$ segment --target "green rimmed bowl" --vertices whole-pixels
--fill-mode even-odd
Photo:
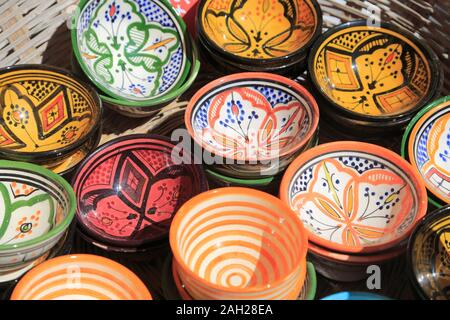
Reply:
[[[185,83],[193,64],[191,57],[192,45],[187,33],[185,24],[168,2],[160,0],[82,0],[79,5],[77,12],[73,17],[72,40],[73,51],[81,68],[88,78],[104,93],[116,103],[140,107],[146,107],[150,104],[160,103],[161,99],[177,90]]]
[[[2,209],[0,213],[0,272],[11,272],[22,268],[45,255],[57,244],[68,228],[74,216],[76,204],[75,195],[70,185],[61,177],[49,170],[36,165],[20,162],[0,160],[0,205]]]
[[[436,207],[439,208],[446,204],[450,204],[450,96],[446,96],[435,101],[428,105],[417,114],[409,124],[403,136],[401,151],[402,156],[411,163],[414,168],[422,177],[426,185],[429,195],[429,202]]]

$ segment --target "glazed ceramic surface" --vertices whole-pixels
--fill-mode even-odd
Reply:
[[[98,128],[101,113],[99,96],[91,89],[72,77],[65,70],[35,65],[26,65],[24,66],[15,66],[0,70],[0,112],[3,119],[0,124],[0,153],[3,157],[11,159],[34,159],[41,160],[51,158],[75,149],[85,142]]]
[[[58,257],[47,261],[34,268],[21,279],[12,293],[11,300],[151,300],[152,298],[150,293],[142,281],[131,271],[120,264],[109,259],[93,255],[82,254],[78,255],[70,255]]]
[[[276,198],[260,191],[243,188],[221,188],[200,194],[184,204],[175,217],[170,232],[170,243],[178,268],[179,276],[186,289],[194,299],[296,299],[302,289],[306,271],[306,254],[307,238],[301,222],[292,211]]]
[[[440,300],[450,300],[450,207],[447,206],[427,216],[417,228],[411,238],[409,245],[409,260],[413,281],[423,297],[427,299]]]
[[[310,139],[317,129],[319,114],[317,105],[314,99],[304,88],[293,81],[280,76],[264,73],[242,73],[221,78],[202,88],[191,100],[187,108],[185,120],[186,126],[196,142],[208,151],[216,155],[224,158],[245,161],[255,161],[288,156],[303,147]]]
[[[390,298],[377,294],[362,292],[341,292],[333,294],[321,299],[322,300],[391,300]]]
[[[198,21],[201,27],[200,35],[206,38],[216,47],[231,55],[249,59],[269,59],[290,56],[294,54],[298,54],[313,41],[315,36],[321,31],[321,16],[320,9],[315,1],[307,0],[246,0],[242,1],[232,0],[208,0],[200,2]]]
[[[76,56],[81,66],[90,79],[106,93],[114,98],[125,100],[133,100],[140,101],[158,97],[176,88],[183,82],[190,67],[187,57],[187,48],[184,23],[167,2],[158,0],[85,0],[80,3],[81,13],[75,17],[77,28],[72,31],[72,40]]]
[[[403,147],[408,150],[408,157],[413,166],[420,172],[428,188],[438,199],[444,203],[450,203],[450,97],[445,97],[435,102],[417,116],[412,122],[407,131],[409,140],[408,145]]]
[[[75,175],[73,184],[78,201],[77,217],[83,227],[99,240],[125,246],[135,246],[160,239],[168,234],[168,230],[173,216],[182,204],[195,195],[207,189],[207,184],[202,170],[198,165],[192,164],[191,156],[185,153],[181,156],[174,152],[174,145],[165,137],[153,135],[132,135],[116,139],[103,146],[85,160]]]
[[[0,267],[2,271],[16,269],[34,260],[47,253],[58,241],[62,237],[72,220],[75,210],[75,198],[72,189],[66,181],[50,171],[38,166],[19,162],[0,160]]]
[[[383,118],[410,113],[419,109],[434,96],[440,77],[440,71],[437,67],[437,59],[434,53],[425,48],[422,41],[388,24],[383,24],[379,27],[368,27],[366,21],[359,21],[341,25],[330,30],[315,44],[310,57],[309,70],[315,84],[323,95],[334,105],[350,114],[374,118]]]
[[[411,166],[404,160],[393,152],[378,146],[364,143],[340,141],[319,146],[304,153],[292,163],[286,172],[280,188],[281,198],[295,210],[309,231],[311,241],[332,250],[348,252],[374,252],[394,246],[409,235],[418,220],[425,215],[427,208],[426,190],[423,182]]]

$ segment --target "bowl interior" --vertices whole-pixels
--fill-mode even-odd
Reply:
[[[44,240],[57,230],[61,228],[63,224],[68,224],[68,217],[70,216],[71,200],[67,190],[58,182],[37,170],[27,169],[27,163],[23,167],[15,162],[7,162],[12,166],[16,166],[17,168],[6,167],[0,163],[0,250],[19,249],[22,245],[45,244]]]
[[[205,0],[200,8],[198,20],[205,38],[215,46],[230,55],[258,61],[260,59],[269,59],[292,55],[309,44],[320,27],[320,19],[316,3],[310,0],[299,0],[277,1],[266,0],[254,1],[237,1]]]
[[[103,241],[128,246],[134,246],[166,237],[173,216],[182,204],[195,195],[207,189],[204,175],[199,166],[194,164],[186,152],[182,157],[172,152],[175,146],[162,137],[142,136],[130,136],[115,140],[99,149],[82,164],[74,178],[74,187],[78,203],[77,216],[79,221],[86,231]]]
[[[81,12],[76,18],[77,28],[73,31],[72,36],[74,51],[80,65],[89,78],[103,91],[114,98],[124,100],[141,101],[161,96],[177,87],[183,82],[190,67],[190,63],[187,58],[187,48],[184,23],[173,10],[169,4],[164,1],[156,0],[137,1],[117,0],[88,0],[81,3]]]
[[[0,75],[0,112],[4,120],[0,125],[0,151],[8,156],[15,155],[31,155],[41,153],[57,152],[75,147],[86,140],[97,127],[100,116],[100,107],[98,97],[86,87],[74,79],[61,73],[49,69],[36,67],[21,67],[3,71]]]
[[[411,132],[409,138],[408,148],[409,160],[418,170],[422,176],[429,190],[444,203],[450,203],[450,107],[450,99],[446,99],[442,103],[431,109],[418,119]]]
[[[424,220],[413,236],[410,243],[410,261],[416,283],[420,286],[421,292],[430,299],[437,300],[450,300],[450,278],[447,273],[450,267],[450,222],[449,207],[442,210],[438,213]]]
[[[186,124],[195,140],[207,150],[218,156],[229,159],[248,161],[256,161],[275,158],[289,154],[299,149],[307,143],[317,128],[318,112],[317,105],[311,96],[301,86],[296,87],[295,83],[290,87],[291,82],[281,83],[280,78],[273,75],[267,75],[267,79],[250,73],[239,76],[232,76],[227,79],[238,79],[234,81],[229,80],[217,81],[203,88],[192,100],[187,112]]]
[[[127,268],[109,259],[92,255],[72,255],[55,258],[47,261],[41,264],[28,273],[19,282],[12,294],[12,300],[151,300],[151,296],[148,290],[139,278]]]
[[[321,39],[315,47],[311,61],[310,70],[316,85],[325,97],[340,109],[354,115],[374,118],[387,117],[404,114],[419,109],[433,92],[439,72],[435,73],[431,64],[432,57],[423,47],[419,41],[385,26],[375,28],[367,26],[366,22],[359,25],[352,24],[339,26]]]
[[[190,274],[216,286],[232,289],[241,289],[261,287],[265,288],[269,285],[292,274],[298,267],[303,256],[304,236],[301,235],[302,230],[296,228],[295,216],[287,210],[280,206],[276,198],[270,197],[265,198],[245,193],[245,188],[235,188],[243,190],[238,193],[216,193],[209,197],[205,197],[198,201],[190,201],[187,210],[180,209],[181,216],[174,225],[172,249],[181,264],[180,276],[186,277],[186,268]],[[226,190],[231,188],[218,189]]]
[[[426,195],[421,184],[411,168],[403,159],[386,149],[368,144],[337,142],[315,148],[305,153],[290,166],[281,187],[282,196],[297,213],[310,233],[310,241],[335,251],[359,253],[373,252],[392,247],[408,236],[417,221],[426,213]]]

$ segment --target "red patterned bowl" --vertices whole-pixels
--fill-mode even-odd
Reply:
[[[283,201],[296,211],[308,230],[310,241],[332,251],[351,253],[371,253],[380,252],[397,245],[409,236],[416,223],[427,213],[427,196],[424,182],[412,166],[394,152],[376,145],[358,142],[339,141],[318,146],[305,152],[294,161],[287,170],[283,178],[280,189],[280,196]]]
[[[183,203],[195,195],[208,189],[204,173],[199,165],[194,164],[192,156],[186,152],[181,155],[177,152],[173,152],[175,147],[168,138],[156,135],[130,135],[113,140],[102,146],[85,160],[76,173],[73,179],[73,184],[78,203],[77,216],[78,221],[84,231],[100,241],[126,247],[134,247],[159,240],[167,236],[170,224],[174,214]]]

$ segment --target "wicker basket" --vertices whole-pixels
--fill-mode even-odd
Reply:
[[[40,63],[53,65],[70,69],[71,45],[69,27],[70,16],[76,8],[77,0],[0,0],[0,68],[15,64]],[[372,0],[368,1],[350,0],[319,0],[324,16],[324,29],[347,21],[372,17],[379,14],[381,21],[390,22],[407,29],[425,38],[441,60],[445,75],[445,83],[441,95],[450,94],[450,80],[449,47],[448,35],[450,31],[450,1],[434,0]],[[170,128],[166,123],[177,123],[173,119],[177,117],[181,120],[189,97],[200,87],[207,82],[217,77],[211,70],[204,70],[209,66],[202,66],[202,70],[195,84],[179,101],[169,104],[157,115],[150,119],[128,119],[109,111],[105,111],[102,142],[105,142],[117,136],[133,133],[155,132],[167,134]],[[384,284],[395,280],[396,285],[386,289],[385,293],[392,297],[403,298],[412,298],[411,293],[404,289],[408,286],[403,264],[394,264],[389,270],[389,275]],[[151,280],[152,290],[158,296],[161,291],[157,283],[159,277],[157,273],[162,263],[160,259],[156,261],[128,265],[142,276],[143,280]],[[319,296],[335,291],[342,290],[361,289],[360,284],[354,284],[343,288],[338,284],[319,282]],[[75,247],[75,253],[90,250],[78,243],[79,238]],[[171,0],[177,3],[185,0]]]

